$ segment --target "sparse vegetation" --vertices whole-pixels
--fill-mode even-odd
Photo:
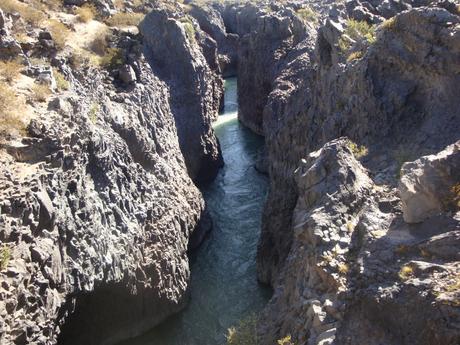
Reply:
[[[75,12],[79,21],[85,23],[87,23],[91,21],[95,18],[97,12],[95,7],[93,6],[95,5],[86,4],[76,9]]]
[[[21,68],[22,70],[22,64],[18,61],[20,60],[12,60],[10,61],[0,61],[0,78],[9,83],[12,83],[20,74]]]
[[[45,102],[50,94],[51,94],[50,87],[49,89],[48,85],[42,84],[35,84],[32,89],[32,99],[37,102]]]
[[[111,68],[113,69],[119,67],[124,63],[125,59],[124,60],[123,50],[119,48],[108,48],[103,56],[100,57],[98,62],[101,67],[107,68]]]
[[[404,255],[408,253],[410,249],[411,248],[407,245],[401,244],[402,245],[398,245],[394,252],[399,255]]]
[[[123,13],[118,13],[109,18],[106,22],[109,26],[115,27],[132,26],[137,26],[144,17],[144,15],[140,13],[125,13],[121,12]]]
[[[62,23],[57,20],[51,19],[47,22],[47,26],[55,43],[57,48],[59,49],[63,49],[70,34],[70,30]]]
[[[277,343],[279,345],[296,345],[294,344],[296,343],[292,342],[291,335],[289,335],[283,338],[278,340]]]
[[[348,147],[352,152],[356,159],[359,159],[365,157],[368,153],[368,149],[364,146],[363,145],[359,146],[359,145],[350,140],[349,140],[347,146],[348,144]]]
[[[10,260],[11,256],[11,250],[7,245],[3,245],[0,251],[0,271],[2,271],[6,269]]]
[[[394,30],[396,25],[396,21],[395,17],[393,17],[386,20],[381,24],[381,28],[383,28],[385,30]]]
[[[353,19],[349,19],[347,22],[347,26],[338,43],[339,47],[343,54],[348,55],[348,53],[354,43],[354,42],[363,40],[371,44],[375,43],[376,38],[375,29],[375,25],[370,25],[364,21],[357,21]],[[358,57],[357,56],[357,52],[355,52],[354,59],[348,60],[351,61]]]
[[[365,53],[361,51],[357,51],[352,53],[347,57],[347,62],[350,62],[354,60],[362,58],[364,54]]]
[[[411,278],[414,274],[412,266],[406,265],[402,267],[398,274],[401,280],[405,281]]]
[[[70,88],[70,84],[69,83],[65,78],[63,74],[57,70],[58,69],[53,68],[53,74],[56,81],[57,88],[62,91],[63,90],[67,90]]]
[[[196,37],[196,31],[194,26],[193,23],[189,17],[184,17],[180,19],[181,23],[183,23],[187,38],[188,38],[191,43],[195,43],[196,41],[195,35]]]
[[[34,26],[38,26],[45,18],[45,14],[42,11],[38,10],[32,6],[24,4],[16,0],[2,0],[0,4],[0,8],[4,11],[8,13],[12,13],[16,12],[19,13],[22,18],[28,23]]]
[[[24,125],[20,118],[18,114],[20,114],[22,105],[14,92],[13,92],[8,84],[4,82],[0,82],[0,134],[10,133],[14,130],[21,132],[24,130]]]
[[[341,263],[336,267],[338,267],[338,271],[339,273],[344,275],[348,273],[349,271],[349,266],[345,263]]]
[[[229,328],[226,337],[227,345],[258,345],[256,327],[257,329],[257,318],[255,314],[253,314],[248,317],[244,319],[239,322],[238,326]]]
[[[300,18],[306,22],[317,23],[318,21],[318,15],[314,10],[309,7],[305,7],[296,11],[296,12]]]
[[[97,115],[99,114],[100,108],[99,104],[97,103],[92,103],[91,107],[89,111],[88,116],[91,122],[94,124],[97,122]]]
[[[92,42],[89,43],[88,49],[97,54],[101,56],[105,54],[108,48],[108,39],[107,41],[108,34],[108,30],[104,29],[100,30]]]

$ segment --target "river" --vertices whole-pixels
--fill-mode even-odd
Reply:
[[[221,345],[225,343],[225,334],[227,329],[249,314],[258,312],[266,303],[271,292],[256,282],[256,251],[260,230],[260,218],[268,183],[267,178],[256,171],[254,165],[257,153],[263,144],[263,140],[242,126],[237,119],[237,82],[235,78],[230,78],[225,81],[225,107],[214,127],[221,144],[225,165],[213,183],[203,190],[214,224],[213,230],[199,249],[191,255],[191,299],[189,305],[180,313],[172,317],[148,333],[123,343],[126,345]]]

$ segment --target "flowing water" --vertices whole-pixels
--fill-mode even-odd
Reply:
[[[161,325],[145,335],[125,343],[125,345],[221,345],[225,343],[225,334],[227,329],[249,314],[259,311],[265,305],[271,293],[257,283],[255,257],[260,228],[260,218],[267,187],[267,179],[255,171],[253,166],[259,149],[263,143],[262,139],[240,125],[237,119],[237,99],[236,78],[226,79],[225,88],[225,109],[214,126],[221,145],[226,165],[212,184],[203,191],[213,219],[214,229],[191,258],[191,300],[185,310],[169,319]]]

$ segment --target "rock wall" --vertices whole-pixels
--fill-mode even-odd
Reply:
[[[455,256],[422,258],[421,250],[433,241],[440,241],[452,248],[458,226],[458,216],[449,214],[424,221],[418,235],[412,233],[413,228],[405,223],[401,213],[400,192],[395,189],[400,174],[408,174],[408,170],[399,171],[403,162],[413,160],[423,154],[434,153],[459,139],[460,125],[459,98],[454,94],[459,74],[459,16],[452,3],[380,2],[365,3],[352,1],[330,6],[329,14],[321,17],[319,26],[305,24],[303,37],[299,42],[294,35],[283,40],[285,45],[275,66],[265,61],[273,57],[264,48],[277,41],[279,31],[271,37],[269,17],[278,17],[291,25],[295,22],[285,9],[272,8],[272,12],[265,15],[265,24],[241,39],[239,63],[240,101],[253,107],[244,123],[256,132],[264,134],[269,165],[270,189],[263,215],[262,233],[258,253],[258,279],[273,286],[275,295],[261,318],[259,332],[265,345],[291,334],[294,343],[329,344],[337,336],[337,344],[376,343],[407,344],[455,344],[460,339],[454,324],[459,311],[454,304],[436,299],[442,285],[454,286],[458,272]],[[368,170],[354,169],[352,162],[334,168],[316,155],[301,165],[322,177],[309,177],[300,184],[293,173],[307,154],[344,135],[352,140],[349,144],[333,142],[323,147],[323,154],[338,145],[354,152]],[[350,31],[346,28],[354,24],[348,18],[376,25],[371,38],[354,38],[346,52],[341,42]],[[354,170],[338,189],[326,187],[329,174],[339,181],[348,168]],[[237,13],[224,16],[235,32],[245,26],[239,21],[245,16]],[[365,186],[363,191],[355,191],[357,175]],[[318,200],[318,205],[302,202],[304,198]],[[423,191],[420,182],[413,182],[417,187],[415,194]],[[412,326],[409,330],[400,326],[410,321]],[[456,171],[455,165],[439,170]],[[441,315],[450,315],[445,326]],[[429,297],[427,302],[422,301],[418,294]],[[407,280],[403,273],[407,271],[413,272]],[[430,233],[427,229],[434,225],[437,230]],[[254,12],[252,8],[245,13],[249,17]],[[418,284],[412,278],[427,282]],[[336,153],[332,161],[343,154]],[[324,194],[315,190],[324,188]]]
[[[405,223],[397,190],[375,185],[365,168],[357,161],[349,147],[349,139],[339,139],[328,143],[320,150],[312,153],[302,161],[295,173],[299,196],[293,214],[293,241],[276,285],[274,295],[263,314],[259,329],[262,344],[269,344],[290,334],[293,343],[312,344],[457,344],[460,339],[460,330],[455,325],[460,313],[458,303],[458,279],[460,271],[457,245],[460,226],[460,213],[441,212],[416,226]],[[456,167],[458,156],[455,151],[455,147],[446,148],[438,157],[447,157],[440,172]],[[418,170],[429,171],[430,167],[423,164],[424,159],[405,165],[405,172],[410,172],[409,167],[416,165]],[[458,178],[451,187],[458,185]],[[451,198],[459,197],[452,192]]]
[[[415,9],[401,14],[391,20],[391,25],[382,25],[377,30],[375,43],[366,46],[362,57],[348,62],[339,47],[339,40],[346,25],[342,17],[331,15],[319,29],[314,50],[311,41],[316,35],[311,31],[303,41],[290,48],[290,52],[281,62],[264,110],[263,119],[264,132],[270,165],[271,187],[264,214],[263,231],[259,252],[259,278],[265,282],[272,282],[291,240],[290,215],[296,201],[296,192],[292,173],[303,154],[319,148],[327,141],[345,134],[360,144],[368,146],[370,153],[365,163],[378,176],[380,169],[391,169],[396,177],[400,159],[415,158],[419,153],[432,152],[458,139],[458,98],[453,95],[453,85],[458,82],[458,52],[457,25],[459,17],[440,7]],[[254,121],[261,121],[258,116],[254,115]]]
[[[203,198],[190,176],[199,182],[212,178],[222,162],[217,141],[210,125],[220,104],[221,80],[211,69],[194,37],[187,37],[183,25],[156,11],[151,17],[162,18],[154,27],[168,38],[162,37],[163,44],[171,46],[169,52],[158,50],[153,61],[151,50],[160,46],[159,37],[149,31],[149,16],[144,23],[144,47],[135,35],[120,33],[119,48],[123,51],[125,64],[110,72],[90,67],[74,68],[69,61],[62,58],[53,61],[71,83],[70,90],[51,98],[31,122],[23,140],[3,142],[0,154],[0,261],[0,344],[112,344],[146,331],[186,306],[190,273],[187,253],[190,247],[195,247],[210,225]],[[176,70],[171,70],[172,64],[157,65],[161,57],[174,58]]]
[[[154,10],[148,14],[139,26],[144,38],[146,56],[153,69],[169,87],[171,96],[170,103],[177,127],[180,145],[190,175],[196,182],[201,183],[212,180],[223,163],[220,147],[212,128],[212,121],[216,119],[221,105],[223,90],[223,80],[209,65],[198,42],[198,25],[182,14],[165,10]],[[219,66],[214,60],[215,67]]]

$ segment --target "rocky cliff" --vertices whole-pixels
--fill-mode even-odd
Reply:
[[[452,249],[459,220],[454,210],[426,221],[420,228],[435,227],[432,232],[421,230],[417,236],[413,235],[414,226],[405,223],[410,217],[404,199],[405,193],[426,194],[429,201],[420,201],[415,208],[439,215],[442,197],[429,197],[438,188],[420,182],[414,190],[395,189],[399,177],[405,174],[417,176],[417,171],[401,170],[401,165],[424,154],[437,152],[459,139],[460,125],[459,101],[454,86],[459,80],[459,11],[453,3],[409,2],[400,3],[351,1],[318,11],[316,18],[304,15],[307,7],[281,6],[246,10],[247,17],[258,11],[261,19],[245,22],[248,27],[262,21],[240,40],[239,79],[242,124],[265,136],[269,167],[270,190],[264,211],[262,233],[258,254],[259,279],[274,286],[274,296],[261,319],[259,333],[265,343],[270,344],[290,334],[294,343],[329,344],[336,337],[336,344],[371,343],[412,344],[453,344],[459,341],[458,329],[454,326],[458,311],[455,304],[438,299],[443,283],[456,289],[457,269],[456,254],[444,258],[420,256],[420,250],[439,237]],[[300,21],[296,17],[306,21],[300,41],[291,28],[280,42],[279,31],[266,35],[281,22],[292,28]],[[366,169],[349,162],[340,167],[342,150],[354,152]],[[294,173],[302,158],[322,147],[321,153],[314,154],[298,171],[309,171],[301,183]],[[233,18],[223,11],[230,27],[242,28],[241,5]],[[449,195],[457,182],[448,177],[444,185],[435,183],[444,196]],[[409,270],[415,279],[426,280],[426,286],[401,277]],[[458,171],[456,163],[446,163],[440,171]],[[325,143],[345,135],[351,139],[347,144],[340,142]],[[432,304],[422,302],[417,296],[430,294]],[[330,165],[322,158],[334,146]],[[329,190],[329,173],[338,185]],[[439,263],[444,274],[432,273]],[[410,330],[399,327],[410,320]],[[325,4],[311,2],[309,9]],[[359,234],[353,230],[360,219]],[[449,314],[446,327],[441,320]],[[342,280],[342,276],[351,277],[351,281]]]
[[[0,164],[0,281],[0,344],[110,344],[143,333],[186,305],[190,272],[187,253],[190,241],[195,244],[209,226],[202,195],[191,179],[202,181],[212,179],[222,162],[217,141],[210,125],[218,110],[222,89],[221,80],[208,64],[198,39],[203,33],[191,23],[197,40],[179,20],[169,19],[165,11],[157,9],[141,23],[143,37],[136,34],[135,26],[127,29],[109,28],[99,21],[63,23],[59,29],[72,37],[64,48],[58,47],[59,37],[57,31],[41,31],[28,21],[27,12],[16,13],[7,7],[0,15],[2,19],[1,43],[3,63],[12,53],[20,73],[1,83],[16,92],[15,96],[1,88],[2,119],[18,121],[2,123],[11,126],[8,134],[2,130],[2,145]],[[72,46],[91,35],[88,29],[101,28],[108,37],[96,44],[102,51],[100,55]],[[27,44],[17,41],[17,32],[23,25],[28,29]],[[24,107],[24,116],[20,119],[13,104]],[[67,8],[49,11],[54,17]],[[22,103],[23,92],[29,103]],[[160,50],[162,43],[170,50]]]
[[[180,144],[190,176],[198,182],[204,182],[212,180],[223,163],[220,147],[212,129],[212,121],[216,119],[221,105],[223,90],[223,82],[219,74],[216,52],[208,54],[208,62],[198,40],[198,34],[199,26],[183,13],[164,10],[150,12],[139,26],[144,38],[146,53],[148,60],[157,74],[161,76],[170,87],[172,111],[176,120]],[[211,43],[216,50],[216,43]],[[210,66],[214,66],[216,70],[212,70]],[[196,135],[201,132],[201,136]]]

